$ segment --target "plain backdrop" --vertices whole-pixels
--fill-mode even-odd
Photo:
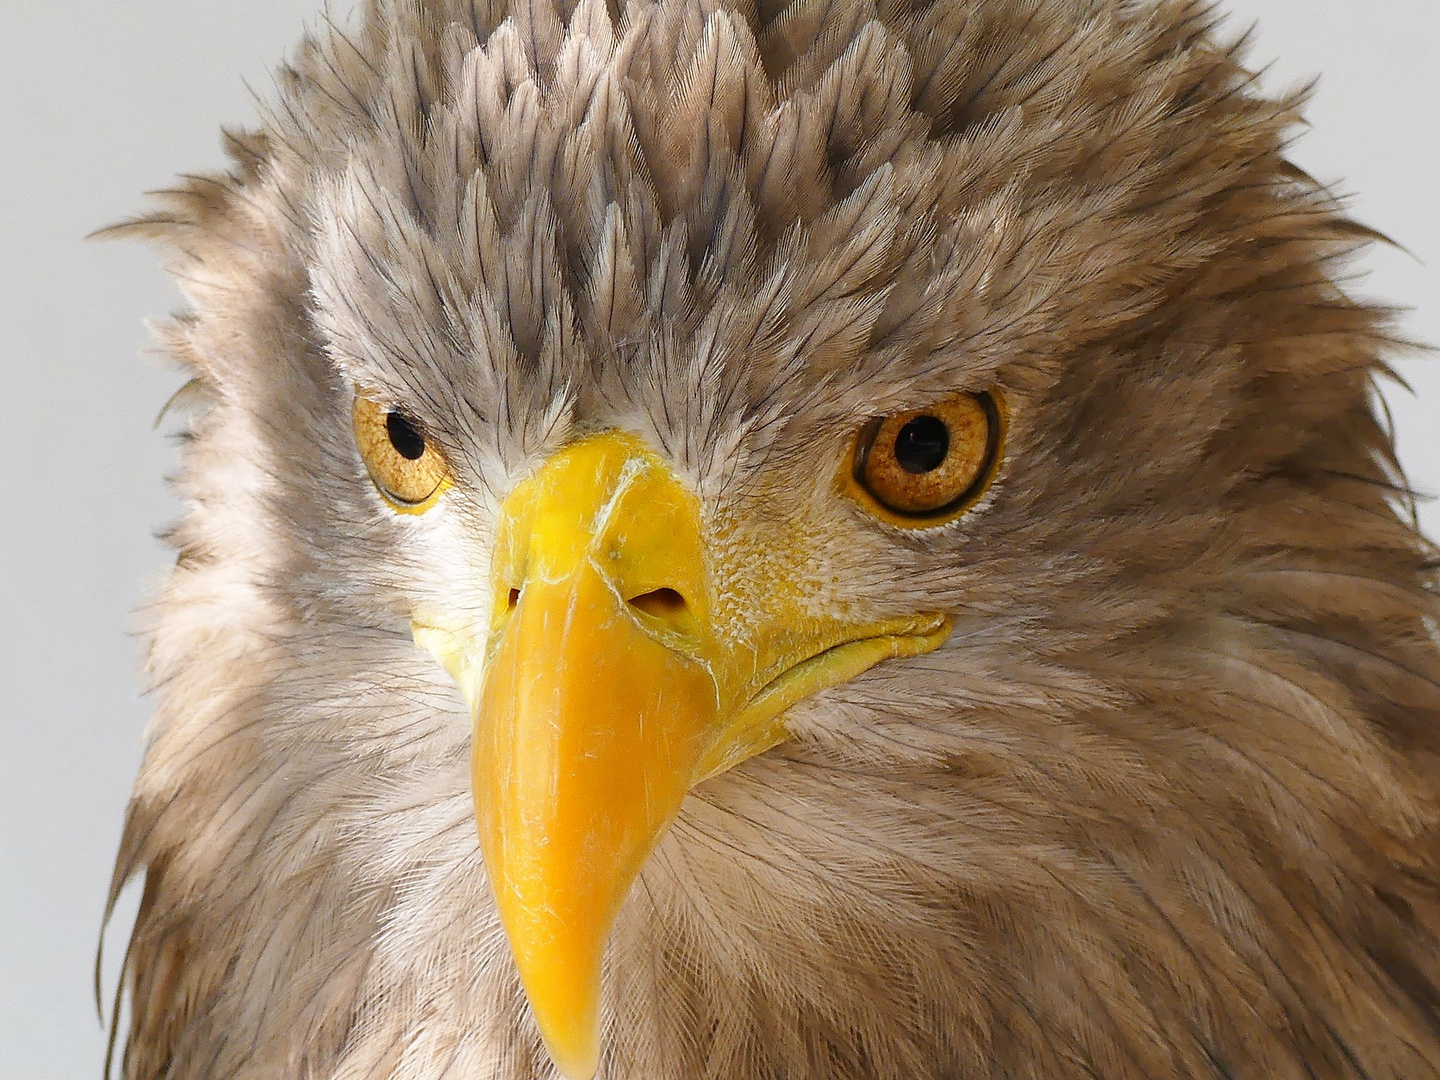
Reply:
[[[134,610],[154,590],[171,557],[152,534],[178,511],[163,481],[175,451],[151,423],[182,377],[149,358],[142,320],[178,303],[150,253],[134,245],[82,244],[85,233],[140,209],[142,190],[164,186],[176,174],[219,168],[219,123],[248,123],[253,113],[249,88],[268,94],[271,70],[319,11],[320,0],[3,0],[0,4],[0,415],[0,928],[0,1078],[97,1078],[105,1043],[91,994],[91,971],[111,862],[149,708],[140,691]],[[1440,0],[1228,0],[1234,33],[1259,20],[1250,58],[1275,90],[1323,76],[1308,113],[1314,129],[1295,146],[1294,158],[1314,175],[1348,194],[1356,216],[1406,247],[1373,251],[1356,290],[1413,311],[1404,324],[1410,336],[1440,344],[1440,65]],[[1397,365],[1417,392],[1387,391],[1404,464],[1416,488],[1440,493],[1440,364],[1417,360]],[[112,988],[134,901],[132,890],[111,929],[103,983]],[[1421,509],[1429,535],[1440,538],[1440,503]],[[334,0],[334,16],[345,18],[352,0]]]

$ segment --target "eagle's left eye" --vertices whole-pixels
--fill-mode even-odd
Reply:
[[[415,422],[400,412],[358,395],[355,400],[353,419],[356,442],[371,478],[382,495],[393,508],[406,513],[420,513],[432,506],[449,482],[448,466],[434,445],[428,440]]]
[[[928,527],[957,516],[976,501],[988,485],[999,457],[1002,417],[994,395],[982,392],[957,394],[924,408],[872,420],[861,432],[856,442],[850,490],[882,518],[906,527]]]

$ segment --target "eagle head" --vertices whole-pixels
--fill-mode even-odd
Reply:
[[[326,26],[302,44],[256,130],[230,134],[231,172],[189,181],[128,228],[163,242],[188,304],[160,333],[194,378],[174,570],[155,609],[149,658],[159,703],[115,875],[146,879],[124,978],[132,1001],[127,1078],[854,1078],[1432,1077],[1440,1057],[1440,677],[1433,551],[1403,516],[1404,485],[1370,401],[1390,335],[1385,315],[1337,285],[1338,263],[1369,237],[1282,154],[1300,101],[1262,97],[1201,0],[628,0],[371,0],[353,31]]]

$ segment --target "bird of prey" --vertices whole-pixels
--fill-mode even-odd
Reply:
[[[145,880],[122,983],[131,1005],[120,1065],[127,1080],[589,1080],[980,1080],[1415,1080],[1440,1075],[1440,622],[1435,551],[1416,531],[1373,386],[1399,342],[1387,312],[1347,294],[1345,261],[1373,237],[1284,155],[1303,100],[1264,96],[1205,0],[502,0],[370,0],[348,29],[320,25],[297,50],[255,130],[230,133],[231,172],[187,181],[125,230],[161,241],[187,302],[161,336],[194,379],[172,573],[155,608],[148,659],[159,698],[114,877]]]

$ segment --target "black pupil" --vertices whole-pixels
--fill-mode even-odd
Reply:
[[[895,446],[895,458],[902,469],[911,474],[920,474],[930,472],[942,464],[948,453],[950,442],[948,429],[942,421],[933,416],[921,415],[904,425],[897,436]]]
[[[387,433],[394,448],[402,457],[412,461],[420,459],[425,452],[425,440],[412,424],[397,412],[389,412],[386,418]]]

